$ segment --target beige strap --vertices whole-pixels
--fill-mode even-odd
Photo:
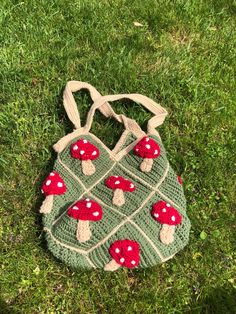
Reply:
[[[158,126],[162,124],[168,112],[162,107],[151,99],[146,96],[139,94],[119,94],[117,95],[112,95],[102,96],[94,102],[88,114],[85,128],[89,131],[90,130],[94,115],[96,109],[100,108],[108,101],[114,101],[122,99],[127,98],[141,104],[155,115],[155,116],[148,121],[147,129],[148,127],[148,132],[150,132]],[[130,130],[134,129],[139,132],[141,130],[137,123],[133,120],[128,118],[123,115],[117,115],[113,110],[112,116],[116,118],[119,122],[123,122],[126,126]]]
[[[85,82],[77,81],[68,81],[65,88],[63,96],[63,103],[66,111],[69,118],[77,129],[81,127],[80,116],[77,107],[77,105],[75,101],[72,93],[78,91],[82,89],[86,89],[89,90],[91,97],[94,102],[99,98],[101,97],[101,94],[91,85]],[[104,103],[99,109],[103,115],[104,114],[107,118],[108,116],[112,116],[115,114],[113,110],[109,104],[105,102]]]

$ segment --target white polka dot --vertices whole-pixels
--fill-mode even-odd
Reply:
[[[137,149],[136,147],[135,151],[139,151],[138,147]]]
[[[58,182],[57,185],[59,187],[63,187],[63,183],[62,182]]]
[[[54,176],[56,175],[52,172],[51,171],[50,176]]]
[[[97,154],[97,152],[95,151],[93,151],[92,156],[98,155]]]
[[[49,186],[51,184],[51,180],[47,180],[46,182],[46,186]]]
[[[85,144],[89,142],[87,140],[83,140],[83,144],[84,142]]]
[[[114,184],[116,185],[120,184],[120,181],[117,180],[117,182],[116,180]]]
[[[80,154],[82,155],[86,152],[84,150],[80,150]]]
[[[132,182],[130,185],[130,188],[134,188],[134,184]]]
[[[147,142],[151,139],[148,138],[146,138],[146,142]]]
[[[119,247],[118,249],[117,247],[115,250],[115,253],[119,253],[120,251]]]
[[[133,259],[131,262],[132,265],[135,265],[136,263]]]
[[[90,199],[88,198],[84,199],[87,201],[90,201]]]
[[[41,192],[44,193],[43,189],[41,189]]]
[[[166,212],[166,208],[164,208],[163,207],[162,212]]]
[[[158,218],[160,216],[158,215],[160,214],[156,213],[155,212],[154,217]]]
[[[171,207],[171,205],[167,203],[166,204],[167,207]]]
[[[158,154],[158,150],[155,150],[154,153],[156,156]]]
[[[116,178],[118,178],[118,176],[113,176]]]
[[[128,246],[127,250],[130,251],[132,250],[132,247],[130,246]]]
[[[144,146],[148,149],[150,149],[152,147],[148,144],[147,144]]]
[[[122,257],[120,260],[121,263],[124,263],[125,259]]]
[[[92,204],[93,203],[87,203],[86,206],[87,208],[91,208]]]
[[[98,213],[97,211],[93,213],[93,216],[97,217],[99,215],[99,211]]]
[[[76,210],[80,209],[76,206],[73,206],[72,209]]]
[[[73,148],[73,150],[78,150],[78,146],[76,145],[74,145]]]
[[[171,219],[173,221],[177,220],[176,219],[175,216],[172,216]]]

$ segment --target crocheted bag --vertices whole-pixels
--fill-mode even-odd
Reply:
[[[64,105],[68,116],[75,126],[75,131],[65,136],[53,146],[58,155],[53,170],[44,181],[42,191],[46,197],[40,209],[43,214],[43,223],[49,250],[58,258],[71,266],[84,269],[101,268],[112,271],[120,267],[139,268],[149,267],[165,261],[172,257],[188,243],[190,223],[186,213],[186,203],[183,191],[181,179],[175,174],[168,161],[165,150],[158,132],[154,129],[162,124],[167,114],[166,110],[149,98],[139,94],[128,94],[108,96],[101,96],[94,87],[86,83],[74,81],[69,81],[66,86],[64,93]],[[90,132],[94,114],[97,108],[107,117],[113,117],[124,125],[125,130],[119,140],[114,149],[110,150],[100,139]],[[122,99],[127,98],[141,104],[153,113],[154,117],[149,120],[147,134],[143,131],[135,121],[121,114],[116,114],[107,102]],[[72,93],[83,88],[88,89],[94,102],[88,114],[85,126],[81,127],[79,114]]]

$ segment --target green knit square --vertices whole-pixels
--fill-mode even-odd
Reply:
[[[165,179],[159,188],[159,190],[163,193],[169,198],[170,198],[179,206],[186,209],[186,201],[182,185],[178,182],[178,180],[177,176],[171,167],[170,168],[167,175]]]
[[[71,246],[75,248],[87,249],[95,245],[104,238],[122,221],[123,217],[118,213],[113,210],[107,206],[102,205],[103,213],[103,218],[99,221],[90,221],[89,224],[92,234],[91,239],[84,243],[81,243],[77,240],[76,235],[78,220],[76,220],[71,217],[69,217],[66,210],[59,219],[52,227],[52,233],[55,238],[63,243]],[[93,199],[88,195],[84,195],[83,198],[88,198]]]
[[[91,193],[97,197],[101,200],[107,205],[116,209],[122,213],[126,215],[130,215],[138,208],[139,208],[151,192],[140,180],[134,177],[128,173],[122,168],[117,164],[107,175],[101,182],[92,189]],[[129,180],[136,186],[136,190],[133,192],[123,192],[125,199],[125,204],[121,206],[117,206],[112,203],[112,201],[114,194],[114,190],[108,188],[105,184],[105,180],[111,176],[121,176]]]
[[[146,182],[153,186],[157,185],[158,181],[162,178],[166,170],[168,163],[166,156],[166,153],[163,145],[160,139],[156,136],[150,136],[150,138],[152,138],[157,142],[160,147],[161,151],[161,155],[153,160],[153,164],[152,168],[150,172],[142,172],[140,169],[140,164],[142,163],[143,159],[140,157],[134,154],[133,150],[132,150],[126,155],[121,159],[120,164],[124,166],[126,168],[131,172],[143,179]]]
[[[111,244],[119,239],[131,239],[138,242],[140,244],[140,248],[141,252],[140,257],[141,257],[139,267],[147,267],[155,265],[161,262],[160,258],[148,241],[140,232],[137,228],[128,222],[119,228],[117,232],[113,235],[104,243],[103,243],[89,254],[92,262],[98,267],[102,268],[112,259],[108,251]]]
[[[85,187],[90,187],[92,185],[111,168],[114,162],[110,158],[108,152],[104,149],[102,145],[92,137],[88,135],[84,135],[76,138],[72,140],[68,146],[59,154],[59,156],[63,164],[65,164],[77,177],[81,179]],[[90,143],[96,146],[99,150],[100,151],[100,155],[97,159],[92,161],[96,169],[95,173],[92,175],[84,175],[82,171],[81,162],[81,160],[73,158],[70,153],[71,145],[79,139],[85,139],[89,140]]]
[[[185,246],[188,242],[188,238],[190,227],[190,222],[186,214],[186,211],[182,208],[176,208],[182,216],[182,223],[175,227],[174,242],[168,245],[163,244],[160,240],[159,236],[162,225],[153,218],[151,214],[153,204],[161,200],[166,201],[156,192],[152,198],[148,201],[138,214],[134,216],[133,221],[143,230],[145,230],[145,233],[156,246],[160,251],[162,255],[166,258],[173,255]],[[174,207],[176,207],[171,203],[169,204]]]

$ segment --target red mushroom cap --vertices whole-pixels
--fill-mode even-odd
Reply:
[[[71,217],[78,220],[82,220],[97,221],[102,219],[103,211],[102,212],[102,207],[96,202],[87,198],[79,201],[78,201],[69,208],[67,214]]]
[[[160,148],[156,141],[146,136],[140,140],[135,146],[134,149],[134,153],[138,156],[142,157],[143,158],[149,158],[151,159],[156,158],[160,156]]]
[[[64,181],[61,177],[57,172],[54,171],[50,173],[44,181],[42,187],[42,191],[46,196],[51,195],[57,195],[64,194],[66,191],[66,186]]]
[[[151,213],[154,219],[158,221],[159,223],[164,224],[173,225],[177,225],[181,223],[182,221],[182,217],[176,209],[169,204],[163,201],[159,201],[153,205],[153,208]]]
[[[106,179],[105,184],[108,187],[114,190],[116,189],[120,189],[127,192],[131,192],[135,191],[136,187],[133,183],[133,182],[121,176],[110,176],[110,177]]]
[[[110,254],[115,261],[122,266],[124,266],[128,268],[132,268],[137,267],[140,261],[140,247],[138,243],[136,241],[132,240],[124,239],[126,240],[119,240],[115,242],[110,246],[109,251]]]
[[[72,144],[71,147],[71,156],[74,158],[82,160],[94,160],[98,158],[100,154],[99,149],[88,141],[87,139],[79,139],[79,140]]]
[[[184,184],[183,183],[183,180],[182,179],[178,174],[177,179],[180,185]]]

